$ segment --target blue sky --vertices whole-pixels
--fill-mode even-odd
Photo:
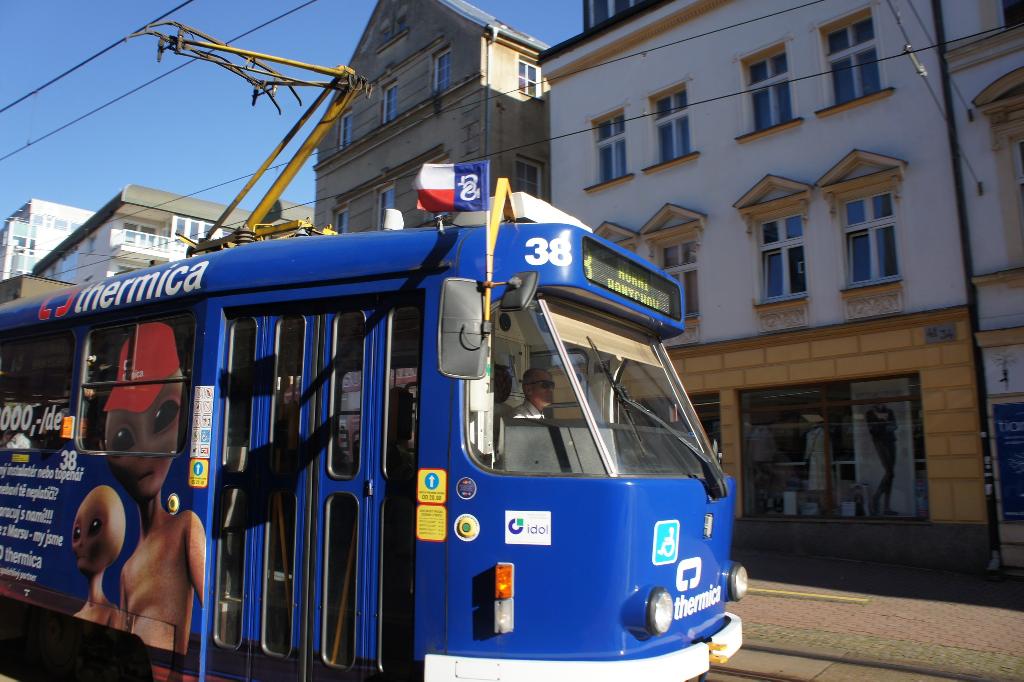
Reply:
[[[93,210],[99,208],[129,183],[186,194],[253,172],[297,118],[301,108],[281,95],[283,116],[266,100],[250,107],[250,89],[241,79],[209,63],[194,63],[0,162],[0,219],[33,197]],[[101,3],[66,0],[38,0],[34,2],[0,1],[0,108],[177,5],[183,0],[105,0]],[[96,60],[0,115],[0,158],[185,61],[184,57],[168,54],[157,64],[155,38],[140,37],[119,45]],[[238,46],[317,64],[347,63],[375,4],[374,0],[321,0],[240,40]],[[553,45],[581,31],[582,3],[577,0],[475,0],[474,4],[507,24]],[[303,0],[196,0],[170,17],[226,41],[301,4]],[[284,195],[286,199],[301,203],[314,199],[314,176],[309,162]],[[240,180],[197,197],[227,203],[245,181]],[[269,179],[251,193],[242,206],[250,209]],[[302,91],[303,102],[310,103],[317,93],[308,87]]]

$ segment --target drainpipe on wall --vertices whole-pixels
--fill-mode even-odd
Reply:
[[[987,568],[990,579],[1001,578],[1001,546],[994,483],[994,471],[988,427],[988,393],[983,354],[974,337],[975,331],[979,329],[979,321],[977,289],[972,280],[973,264],[965,195],[961,166],[961,158],[950,86],[950,78],[946,56],[946,38],[943,19],[942,0],[932,0],[933,19],[935,23],[942,91],[954,182],[958,223],[967,297],[978,404],[988,528],[991,556]]]
[[[485,78],[486,86],[483,95],[483,158],[486,160],[489,156],[490,110],[491,70],[491,49],[499,34],[499,28],[492,25],[487,27],[488,29],[487,45],[485,61]]]

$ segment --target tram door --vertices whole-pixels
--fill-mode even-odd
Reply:
[[[423,315],[418,304],[383,308],[366,306],[349,310],[234,319],[229,322],[226,423],[219,501],[213,624],[207,671],[252,679],[409,679],[413,674],[414,503]]]

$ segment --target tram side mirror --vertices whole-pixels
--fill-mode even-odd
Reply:
[[[446,376],[459,379],[479,379],[485,376],[486,364],[489,353],[487,338],[483,331],[482,297],[476,281],[462,278],[447,278],[444,283],[441,296],[438,353],[439,371]]]
[[[533,301],[538,285],[538,273],[534,271],[523,271],[509,278],[505,292],[500,303],[500,310],[511,312],[523,310]]]

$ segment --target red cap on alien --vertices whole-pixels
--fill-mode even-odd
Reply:
[[[150,382],[169,378],[181,371],[173,330],[169,325],[159,322],[139,324],[136,337],[134,358],[130,363],[128,356],[130,341],[125,341],[119,354],[117,381]],[[145,412],[153,403],[165,384],[161,383],[148,383],[134,386],[118,386],[113,388],[103,411],[122,410],[137,413]]]

